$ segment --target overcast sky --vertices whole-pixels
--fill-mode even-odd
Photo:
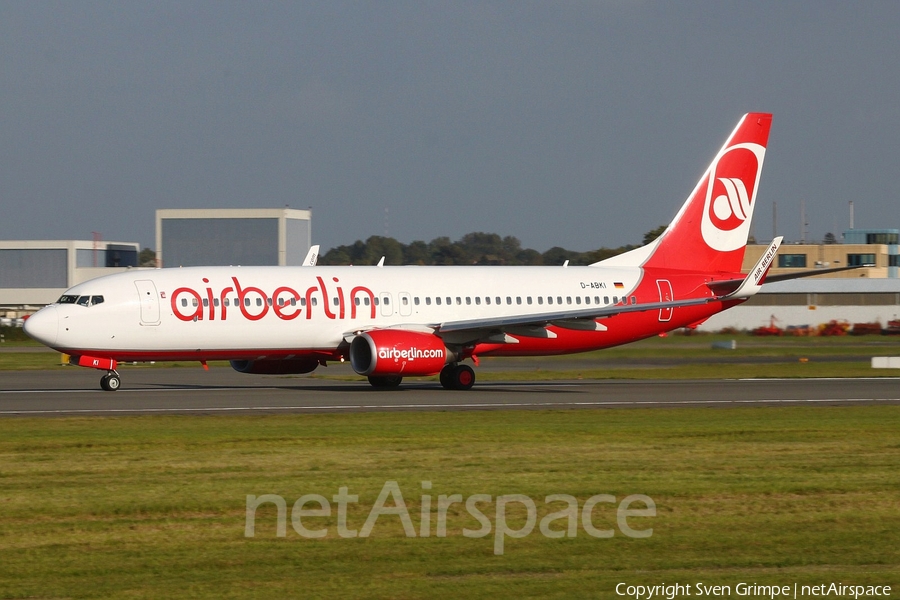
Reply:
[[[755,218],[757,238],[772,238],[772,203],[777,201],[779,234],[800,239],[800,201],[805,201],[811,240],[849,227],[849,200],[855,203],[856,227],[900,227],[897,183],[900,158],[900,3],[894,2],[442,2],[53,2],[0,0],[0,239],[89,239],[95,230],[106,239],[154,245],[154,211],[159,208],[313,207],[313,240],[326,248],[385,233],[404,242],[483,231],[515,236],[540,252],[557,245],[578,251],[639,242],[644,232],[670,220],[741,115],[752,110],[775,113]]]

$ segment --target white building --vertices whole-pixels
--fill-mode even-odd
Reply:
[[[879,322],[886,328],[888,321],[900,319],[900,279],[840,278],[829,279],[817,278],[808,278],[765,284],[758,294],[743,304],[713,316],[697,328],[706,331],[717,331],[727,327],[747,330],[769,325],[773,318],[777,327],[798,326],[815,326],[835,320],[853,323],[868,323]]]

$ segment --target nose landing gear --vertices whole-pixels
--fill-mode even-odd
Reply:
[[[102,377],[100,381],[101,388],[105,391],[117,391],[121,385],[121,379],[116,370],[110,370],[107,374]]]

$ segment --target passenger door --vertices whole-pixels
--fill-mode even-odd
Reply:
[[[160,322],[160,311],[158,294],[154,283],[150,280],[138,280],[134,282],[140,298],[141,316],[141,325],[150,326],[157,326]]]

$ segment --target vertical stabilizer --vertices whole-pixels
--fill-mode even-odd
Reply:
[[[660,237],[651,244],[596,264],[623,266],[638,266],[716,272],[739,272],[750,229],[772,118],[770,113],[749,113],[742,118],[725,144],[716,156],[674,219]]]

